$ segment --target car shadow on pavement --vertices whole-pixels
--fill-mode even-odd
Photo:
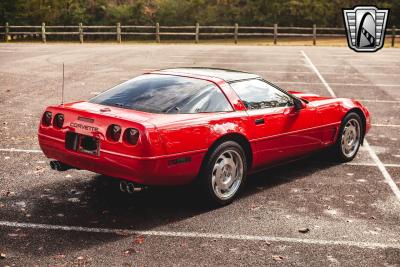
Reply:
[[[89,179],[82,178],[70,179],[47,185],[46,188],[40,187],[25,191],[17,195],[4,197],[0,201],[5,206],[0,209],[0,220],[34,223],[88,227],[137,230],[153,230],[166,225],[180,232],[179,226],[173,226],[174,223],[194,216],[212,211],[197,194],[193,194],[193,188],[186,186],[182,187],[150,188],[141,192],[131,195],[119,191],[118,180],[101,175],[97,175],[93,178]],[[5,247],[35,255],[53,255],[61,251],[80,250],[104,242],[110,242],[126,237],[116,234],[96,234],[72,232],[68,232],[68,239],[62,239],[63,233],[58,231],[9,228],[2,227],[0,231],[0,247]],[[250,196],[254,193],[280,185],[311,174],[318,170],[334,165],[323,160],[318,161],[313,157],[261,172],[249,177],[248,185],[237,201]],[[58,240],[56,245],[52,244],[52,240]]]

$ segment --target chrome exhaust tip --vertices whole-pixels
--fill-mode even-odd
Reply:
[[[72,167],[63,163],[59,161],[50,161],[50,165],[51,169],[58,171],[65,171],[72,168]]]
[[[127,182],[125,181],[120,181],[120,186],[119,184],[120,190],[120,191],[124,193],[127,192]]]
[[[56,167],[57,163],[56,161],[50,161],[50,166],[52,170],[57,170],[57,165]]]
[[[132,194],[136,192],[139,192],[143,190],[143,187],[135,184],[136,183],[129,182],[122,180],[119,185],[120,189],[121,192],[125,193]]]

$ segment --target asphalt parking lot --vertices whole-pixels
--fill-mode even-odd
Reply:
[[[400,80],[400,50],[387,48],[375,53],[356,53],[345,47],[182,45],[44,44],[0,44],[0,254],[0,266],[64,265],[93,266],[125,265],[130,266],[250,265],[255,266],[277,265],[336,266],[400,266]],[[68,102],[86,99],[118,83],[152,69],[182,66],[202,66],[229,68],[257,73],[286,89],[359,99],[372,113],[373,125],[366,142],[353,162],[345,164],[330,163],[329,158],[319,155],[252,176],[242,195],[231,205],[215,210],[206,209],[184,188],[152,188],[132,196],[120,193],[112,179],[85,171],[54,172],[49,168],[47,159],[40,152],[36,136],[37,126],[45,106],[61,102],[62,62],[65,63],[65,98]],[[305,228],[310,230],[305,233],[299,232]]]

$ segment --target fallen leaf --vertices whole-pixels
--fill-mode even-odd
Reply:
[[[277,255],[272,255],[272,259],[275,261],[282,261],[284,259],[283,256]]]
[[[15,194],[15,192],[11,191],[7,191],[6,194],[6,196],[14,196]]]
[[[300,228],[298,231],[301,233],[307,233],[311,230],[308,228]]]
[[[125,256],[126,255],[129,255],[137,252],[134,248],[130,248],[128,249],[123,252]]]
[[[143,244],[144,242],[144,236],[138,236],[134,238],[133,242],[136,244]]]

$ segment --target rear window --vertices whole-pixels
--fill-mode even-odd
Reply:
[[[232,108],[225,96],[221,91],[214,83],[203,80],[185,77],[165,75],[147,74],[135,78],[114,87],[89,100],[92,103],[125,108],[154,113],[186,113],[217,112],[232,111]]]

